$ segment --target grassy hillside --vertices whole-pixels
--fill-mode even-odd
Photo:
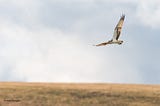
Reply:
[[[3,82],[1,83],[0,84],[0,106],[160,106],[160,86],[156,85],[137,85],[117,84],[66,84],[60,83],[62,84],[56,83],[9,83]]]

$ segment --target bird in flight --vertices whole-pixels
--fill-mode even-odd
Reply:
[[[93,46],[104,46],[108,44],[119,44],[119,45],[123,43],[123,41],[122,40],[118,40],[120,36],[123,24],[125,17],[125,16],[123,13],[119,21],[114,30],[113,37],[112,39],[106,42],[95,45]]]

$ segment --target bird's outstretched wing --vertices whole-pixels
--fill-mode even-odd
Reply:
[[[120,36],[123,24],[125,17],[125,15],[123,14],[120,19],[114,30],[113,39],[114,40],[118,40],[119,36]]]
[[[108,44],[110,44],[111,41],[107,41],[109,42],[106,42],[95,45],[93,46],[104,46]]]

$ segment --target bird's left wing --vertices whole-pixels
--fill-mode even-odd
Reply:
[[[122,15],[119,21],[114,30],[113,39],[114,40],[118,40],[119,36],[120,36],[123,24],[125,17],[125,15]]]
[[[111,41],[109,41],[107,42],[102,43],[95,45],[92,46],[104,46],[108,44],[110,44]]]

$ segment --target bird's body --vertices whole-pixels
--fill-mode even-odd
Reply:
[[[112,39],[106,42],[95,45],[96,46],[104,46],[108,44],[119,44],[119,45],[123,43],[123,42],[124,41],[120,40],[119,39],[122,29],[123,24],[125,17],[125,15],[122,15],[119,21],[114,30],[113,37]]]

